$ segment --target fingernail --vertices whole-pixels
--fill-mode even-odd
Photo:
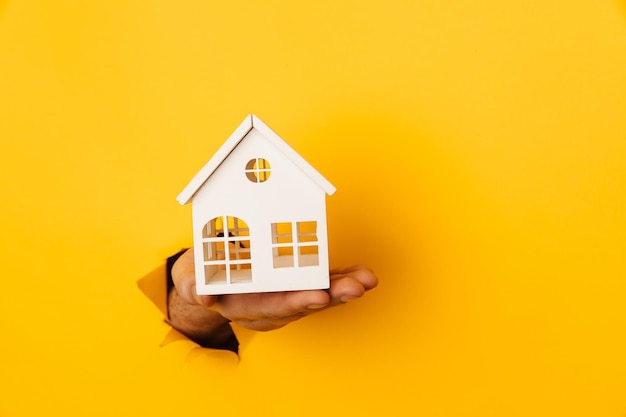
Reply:
[[[316,304],[312,304],[307,307],[307,309],[312,310],[320,309],[326,306],[326,304],[320,304],[322,305]]]
[[[342,297],[341,296],[340,301],[345,303],[346,302],[359,298],[359,296],[350,295],[346,295]]]

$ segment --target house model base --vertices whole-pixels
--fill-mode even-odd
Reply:
[[[249,115],[218,150],[176,199],[182,204],[192,203],[194,251],[197,293],[201,295],[285,291],[329,288],[328,242],[326,220],[326,196],[335,193],[335,187],[329,182],[256,116]]]

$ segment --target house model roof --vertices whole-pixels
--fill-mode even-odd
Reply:
[[[287,157],[292,162],[308,176],[315,183],[329,195],[332,195],[337,189],[292,148],[255,115],[249,114],[244,120],[225,142],[178,196],[177,199],[180,204],[184,205],[190,202],[195,194],[204,184],[228,156],[252,129],[256,129],[261,133]]]

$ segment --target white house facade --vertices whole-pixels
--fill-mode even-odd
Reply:
[[[192,209],[197,289],[198,294],[223,294],[329,288],[328,241],[326,222],[326,194],[333,194],[336,189],[268,127],[255,116],[250,114],[244,121],[178,197],[180,204],[192,203]]]

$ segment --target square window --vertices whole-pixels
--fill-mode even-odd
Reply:
[[[317,221],[305,221],[301,222],[280,222],[271,224],[272,230],[272,249],[274,268],[319,266],[319,249],[317,235]]]

